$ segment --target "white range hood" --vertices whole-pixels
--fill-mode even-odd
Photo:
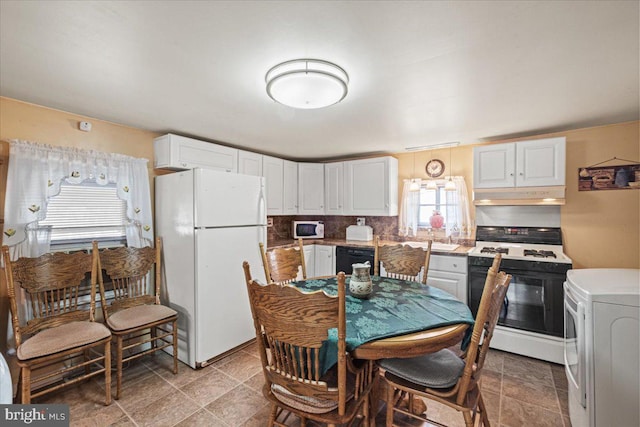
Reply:
[[[473,194],[473,201],[475,206],[486,206],[497,205],[508,206],[531,205],[565,205],[565,186],[547,186],[545,187],[520,187],[500,188],[474,189]]]

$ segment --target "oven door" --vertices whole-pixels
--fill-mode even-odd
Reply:
[[[585,320],[584,305],[573,296],[569,288],[565,282],[564,315],[564,354],[565,368],[570,388],[574,389],[582,407],[586,408],[586,385],[585,334]]]
[[[504,301],[498,321],[498,325],[559,337],[563,337],[563,317],[562,313],[563,295],[562,284],[566,276],[545,272],[539,272],[527,271],[511,268],[506,265],[500,269],[513,276]],[[474,316],[476,315],[486,278],[487,268],[483,267],[469,266],[469,305]]]

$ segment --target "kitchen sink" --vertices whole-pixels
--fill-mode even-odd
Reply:
[[[452,251],[456,249],[461,245],[457,244],[449,244],[437,242],[432,242],[432,250],[448,251]],[[412,241],[408,241],[401,244],[412,246],[412,247],[417,247],[426,248],[428,243],[426,242]]]

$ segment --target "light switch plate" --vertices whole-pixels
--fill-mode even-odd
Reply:
[[[272,227],[273,225],[273,218],[267,218],[267,227]]]

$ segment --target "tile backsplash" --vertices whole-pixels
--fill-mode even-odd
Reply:
[[[325,227],[325,238],[330,239],[346,239],[346,228],[350,225],[356,225],[356,216],[345,216],[297,215],[295,216],[269,216],[273,221],[273,226],[267,228],[267,232],[268,246],[274,242],[284,240],[292,239],[292,221],[297,220],[303,220],[324,221]],[[398,234],[398,217],[373,216],[369,217],[365,217],[365,224],[372,227],[374,236],[380,236],[381,240],[402,241],[416,240],[423,241],[430,239],[449,243],[444,230],[437,230],[432,234],[428,233],[428,229],[419,229],[417,237],[403,237]],[[462,238],[457,240],[456,243],[470,246],[474,245],[474,236],[466,239]]]
[[[356,216],[318,216],[298,215],[296,216],[276,216],[268,217],[273,219],[273,226],[267,229],[269,242],[286,239],[292,239],[292,221],[297,220],[305,220],[324,221],[325,227],[325,238],[332,239],[345,239],[347,226],[356,224]],[[374,235],[378,235],[384,240],[398,240],[398,216],[389,217],[375,216],[373,217],[365,217],[366,225],[372,226]]]

